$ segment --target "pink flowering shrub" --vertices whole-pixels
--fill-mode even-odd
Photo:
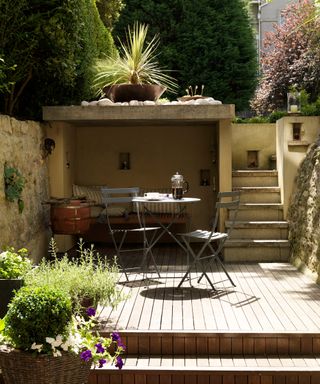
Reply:
[[[264,114],[269,113],[277,109],[285,109],[286,105],[286,95],[290,88],[304,89],[310,96],[310,101],[314,101],[320,92],[320,18],[316,16],[316,8],[314,4],[311,0],[299,0],[296,2],[291,2],[283,12],[282,16],[283,22],[279,25],[274,25],[274,31],[266,33],[264,44],[264,50],[261,56],[261,69],[262,75],[254,97],[251,102],[251,107],[255,110],[257,114]]]

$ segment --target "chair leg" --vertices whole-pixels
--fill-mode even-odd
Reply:
[[[236,285],[227,271],[224,265],[219,256],[221,248],[219,246],[218,250],[213,253],[212,256],[208,262],[207,265],[212,261],[215,260],[216,263],[220,265],[227,277],[233,286],[236,287]],[[198,284],[205,275],[205,272],[204,271],[198,280]]]

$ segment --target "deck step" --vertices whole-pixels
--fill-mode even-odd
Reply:
[[[268,383],[304,383],[315,384],[320,382],[320,356],[283,357],[275,356],[255,356],[255,358],[211,355],[201,356],[192,355],[188,356],[171,355],[159,356],[136,355],[127,357],[124,361],[125,363],[121,371],[117,370],[113,367],[91,370],[89,384],[107,384],[116,383],[121,384],[150,383],[155,384],[196,383],[228,383],[232,384],[245,383],[263,384]]]
[[[233,228],[230,239],[288,239],[288,223],[285,221],[258,221],[236,221]],[[225,221],[226,228],[230,228],[231,224],[231,221]]]
[[[239,262],[243,261],[250,262],[281,262],[289,260],[289,241],[284,239],[228,239],[225,244],[224,249],[224,260],[227,262]]]
[[[163,355],[167,354],[174,355],[231,355],[235,356],[244,355],[286,355],[297,356],[315,354],[320,354],[320,334],[313,332],[302,332],[298,333],[292,332],[234,332],[182,331],[178,332],[172,331],[145,331],[125,330],[121,332],[121,338],[126,347],[126,355]]]

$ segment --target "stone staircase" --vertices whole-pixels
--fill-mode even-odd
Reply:
[[[318,384],[320,380],[320,338],[319,334],[305,333],[301,334],[289,333],[216,333],[193,331],[178,332],[170,331],[164,332],[122,331],[122,338],[128,348],[124,368],[120,371],[113,367],[92,370],[88,384],[219,384]]]
[[[283,207],[281,203],[280,189],[278,185],[278,178],[277,171],[273,170],[239,170],[233,172],[233,190],[241,190],[241,203],[237,215],[237,219],[230,238],[226,243],[224,250],[224,259],[228,262],[254,262],[287,261],[289,257],[288,224],[283,218]],[[230,222],[226,220],[226,227],[230,227]],[[229,212],[230,218],[235,213],[231,211]]]

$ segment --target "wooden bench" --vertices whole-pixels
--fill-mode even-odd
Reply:
[[[88,231],[83,234],[83,238],[85,242],[96,242],[107,243],[111,242],[111,238],[109,237],[108,232],[107,224],[97,221],[96,219],[92,219],[90,227]],[[136,213],[130,213],[129,215],[121,216],[111,217],[111,224],[116,225],[122,227],[134,227],[139,225],[139,221],[138,217]],[[167,225],[172,222],[172,213],[157,213],[152,216],[146,216],[145,218],[147,226],[155,226],[160,224]],[[190,216],[186,213],[179,217],[175,217],[174,223],[171,227],[173,231],[181,231],[185,230],[185,226],[189,221]],[[169,236],[163,236],[161,240],[163,242],[173,242],[172,238],[168,235]],[[137,240],[131,236],[130,241],[134,242]]]

